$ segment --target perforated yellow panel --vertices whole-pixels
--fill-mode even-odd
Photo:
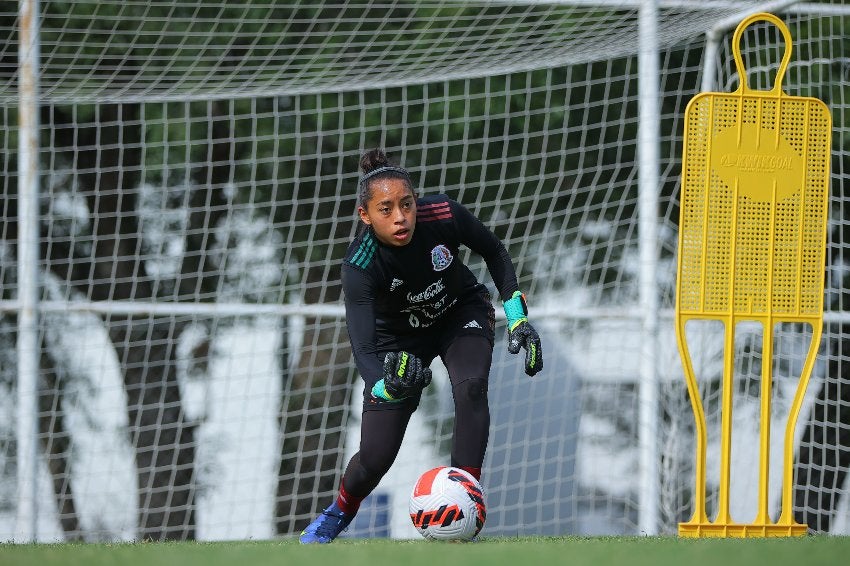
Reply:
[[[679,524],[681,536],[783,536],[805,534],[806,527],[793,522],[791,503],[791,464],[794,427],[818,347],[822,326],[831,122],[827,106],[818,99],[788,96],[780,87],[791,53],[791,39],[787,27],[775,15],[760,13],[743,20],[734,33],[733,48],[741,86],[733,93],[702,93],[691,99],[686,112],[682,175],[676,316],[679,347],[697,426],[697,441],[695,511],[690,522]],[[760,490],[756,521],[746,525],[735,523],[729,513],[729,484],[735,324],[746,319],[763,323],[763,359],[771,360],[774,325],[780,322],[805,322],[813,326],[813,338],[786,428],[782,513],[775,524],[768,516],[767,504],[771,377],[772,363],[762,363]],[[724,371],[722,401],[719,503],[715,521],[706,517],[705,468],[706,436],[704,413],[685,338],[685,323],[696,320],[723,320],[725,330]],[[759,20],[770,21],[783,32],[786,48],[772,91],[749,90],[738,44],[745,28]]]
[[[827,108],[818,100],[797,98],[775,101],[753,96],[754,101],[740,96],[706,93],[698,95],[688,108],[683,169],[680,275],[679,284],[681,314],[728,314],[731,300],[733,314],[818,315],[823,291],[823,270],[830,120]]]

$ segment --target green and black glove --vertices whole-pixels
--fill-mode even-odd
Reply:
[[[391,352],[387,354],[384,361],[383,372],[384,377],[375,384],[372,389],[372,396],[389,401],[400,401],[406,398],[417,394],[432,381],[432,373],[429,367],[424,367],[423,361],[413,355],[402,351],[400,352]]]
[[[540,338],[537,332],[528,321],[528,311],[524,295],[519,291],[515,291],[510,299],[503,302],[507,320],[508,334],[508,351],[512,354],[518,354],[521,348],[525,348],[526,352],[525,363],[525,371],[527,375],[533,376],[543,368],[542,348]]]

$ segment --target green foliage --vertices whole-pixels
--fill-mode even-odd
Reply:
[[[145,183],[190,183],[217,188],[229,183],[236,189],[231,203],[251,207],[280,226],[291,226],[287,241],[330,241],[329,247],[312,245],[308,262],[339,256],[353,228],[358,158],[363,151],[380,145],[404,165],[420,173],[416,183],[427,192],[445,191],[462,202],[478,202],[479,190],[517,197],[509,215],[523,219],[523,237],[531,243],[548,229],[553,211],[588,211],[584,214],[565,214],[562,229],[590,252],[589,265],[617,264],[634,234],[638,114],[636,56],[518,73],[366,90],[219,99],[214,94],[249,77],[254,85],[277,78],[296,53],[305,67],[302,86],[341,61],[352,61],[345,73],[366,74],[387,63],[398,73],[423,61],[448,57],[439,49],[448,37],[460,51],[492,50],[495,58],[510,56],[509,43],[525,25],[537,25],[542,43],[582,32],[586,22],[603,18],[604,13],[577,12],[573,19],[539,6],[392,3],[378,8],[359,3],[295,5],[253,1],[215,4],[46,2],[43,11],[44,75],[61,81],[64,91],[98,92],[100,87],[134,83],[202,85],[188,102],[124,102],[125,107],[136,106],[141,133],[137,143]],[[847,104],[847,18],[817,18],[800,27],[796,60],[817,60],[817,64],[791,68],[786,80],[790,92]],[[677,218],[675,195],[682,125],[678,113],[697,88],[702,48],[672,49],[662,54],[664,68],[682,71],[662,74],[662,207],[661,214]],[[500,217],[499,198],[484,198],[490,204],[475,210],[501,238],[517,238],[515,224],[491,220]],[[98,104],[58,105],[56,113],[74,125],[101,120]],[[603,242],[579,233],[580,222],[611,222],[620,232]],[[850,142],[850,115],[836,111],[834,146],[846,152]],[[589,278],[607,285],[621,281],[619,270],[598,268]],[[369,35],[369,26],[379,26],[365,55],[351,45]],[[14,129],[4,135],[2,147],[13,147]],[[10,11],[0,25],[14,29]],[[63,68],[71,61],[85,74]],[[209,89],[210,99],[196,98]]]

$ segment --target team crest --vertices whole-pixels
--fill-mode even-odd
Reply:
[[[449,267],[453,260],[453,257],[449,249],[445,245],[439,244],[431,250],[431,259],[433,267],[435,271],[442,271]]]

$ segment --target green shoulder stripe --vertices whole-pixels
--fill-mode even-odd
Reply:
[[[352,264],[363,269],[365,269],[369,264],[374,256],[376,249],[376,243],[371,233],[366,233],[358,249],[349,261]]]

